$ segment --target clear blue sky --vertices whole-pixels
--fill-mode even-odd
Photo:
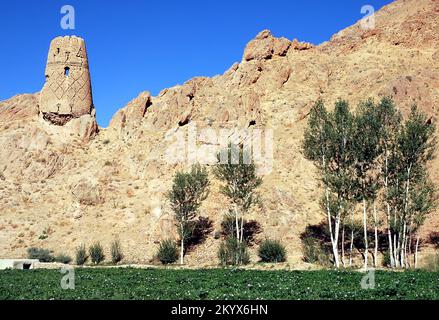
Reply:
[[[180,84],[195,76],[212,76],[223,73],[235,62],[240,62],[245,45],[261,30],[270,29],[275,36],[293,38],[318,44],[327,40],[335,33],[362,18],[360,10],[363,5],[370,4],[377,10],[392,1],[388,0],[357,0],[317,1],[271,0],[267,1],[251,0],[202,0],[161,1],[143,0],[84,0],[80,1],[54,0],[23,0],[5,1],[0,2],[0,101],[21,93],[32,93],[40,91],[44,82],[44,72],[47,53],[51,39],[60,35],[75,35],[85,38],[87,46],[92,79],[93,92],[98,121],[101,126],[106,126],[114,113],[141,92],[147,90],[155,95],[164,88]],[[64,30],[60,27],[61,7],[66,4],[73,5],[76,11],[76,30]]]

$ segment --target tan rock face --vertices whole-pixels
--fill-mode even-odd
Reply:
[[[73,36],[57,37],[51,43],[48,56],[46,70],[46,81],[41,93],[40,98],[39,111],[43,115],[44,119],[58,125],[62,125],[74,118],[91,113],[93,108],[93,101],[88,61],[85,43],[83,39]]]
[[[264,30],[257,35],[255,39],[249,42],[244,52],[244,60],[247,61],[253,60],[268,59],[275,55],[281,56],[285,56],[291,44],[289,40],[285,38],[275,38],[269,30]]]

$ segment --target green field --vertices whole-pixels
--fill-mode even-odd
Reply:
[[[0,299],[164,299],[291,299],[295,300],[324,299],[439,299],[439,273],[419,271],[393,272],[375,271],[375,289],[362,289],[360,283],[364,274],[358,272],[316,271],[267,271],[220,269],[192,270],[112,268],[75,268],[75,290],[62,290],[60,283],[63,276],[59,270],[10,270],[0,271]]]

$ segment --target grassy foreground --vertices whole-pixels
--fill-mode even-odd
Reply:
[[[317,299],[439,299],[439,273],[419,271],[393,272],[375,271],[375,289],[362,290],[360,282],[364,274],[358,272],[316,271],[267,271],[220,269],[192,270],[113,268],[75,268],[75,290],[63,290],[60,283],[63,276],[59,270],[10,270],[0,271],[0,299],[163,299],[298,299],[302,300]]]

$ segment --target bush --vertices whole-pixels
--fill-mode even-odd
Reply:
[[[111,245],[111,251],[112,261],[115,265],[116,264],[122,260],[124,256],[122,251],[121,244],[119,240],[114,240]]]
[[[86,249],[84,244],[83,244],[76,248],[75,256],[75,260],[77,265],[83,265],[87,261],[88,257]]]
[[[250,221],[244,220],[243,231],[243,238],[247,243],[248,245],[252,245],[255,241],[255,235],[261,232],[261,226],[257,221],[253,220]],[[236,226],[235,215],[232,213],[230,213],[225,215],[221,224],[222,232],[225,238],[230,237],[236,237]],[[238,222],[241,223],[241,221]]]
[[[325,266],[330,265],[329,255],[325,250],[320,240],[310,237],[302,239],[303,251],[303,260],[308,263],[319,264]]]
[[[27,250],[29,260],[30,259],[37,259],[41,262],[54,262],[55,260],[50,250],[40,248],[32,247]]]
[[[262,242],[260,246],[258,251],[258,255],[261,259],[262,262],[282,262],[286,261],[286,252],[285,248],[279,241],[275,240],[271,240],[267,239]]]
[[[382,265],[385,267],[389,267],[391,266],[391,262],[390,253],[388,250],[384,252],[383,256]]]
[[[169,239],[161,242],[157,253],[157,257],[160,261],[163,264],[167,264],[174,263],[178,258],[178,250],[175,242]]]
[[[72,258],[69,256],[64,254],[61,254],[57,255],[54,259],[54,261],[59,263],[68,264],[72,261]]]
[[[236,237],[227,237],[221,244],[218,253],[218,257],[221,265],[244,265],[249,263],[250,261],[246,242],[241,243],[237,241]]]
[[[96,242],[96,243],[91,246],[90,245],[89,252],[92,262],[95,264],[98,264],[104,260],[105,258],[104,251],[102,245],[98,242]]]

